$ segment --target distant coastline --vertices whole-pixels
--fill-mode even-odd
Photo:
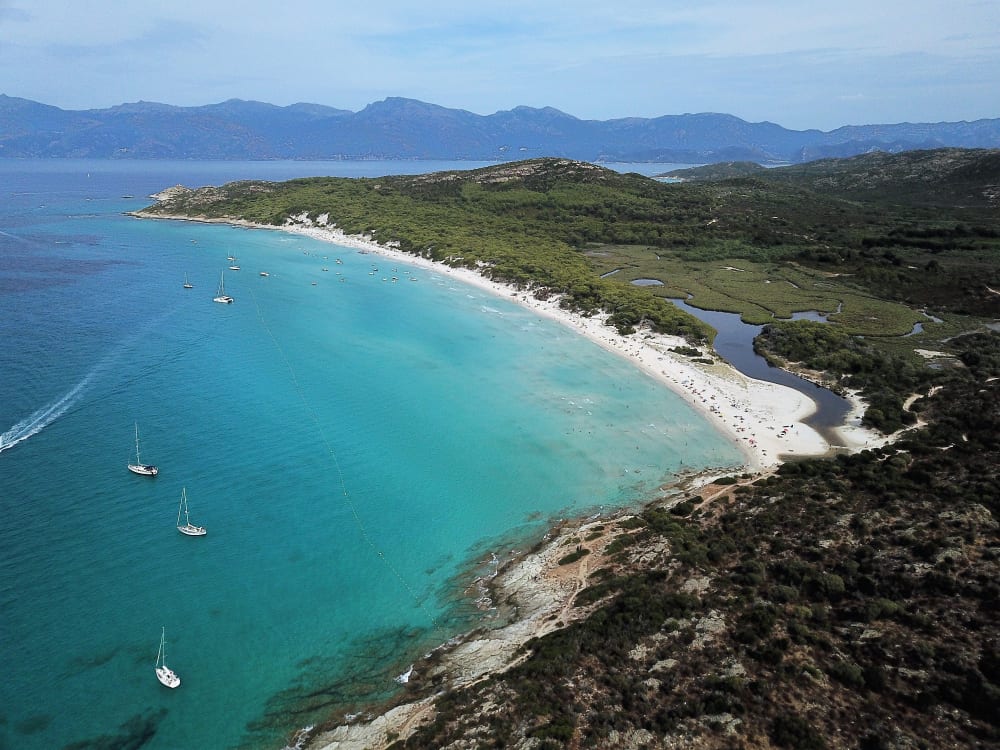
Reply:
[[[877,150],[891,152],[927,148],[929,144],[962,148],[996,148],[1000,143],[1000,118],[980,119],[970,122],[949,122],[846,124],[829,131],[790,129],[771,122],[749,122],[731,114],[704,112],[604,120],[582,119],[551,107],[519,107],[486,115],[407,98],[391,97],[370,104],[358,112],[316,104],[299,104],[282,107],[262,102],[234,100],[194,107],[141,102],[79,112],[0,94],[0,115],[7,124],[0,158],[75,157],[116,159],[355,160],[378,159],[504,161],[556,155],[591,162],[658,162],[696,165],[722,161],[750,161],[765,164],[798,163],[824,158],[843,158]],[[407,138],[398,138],[401,127]]]

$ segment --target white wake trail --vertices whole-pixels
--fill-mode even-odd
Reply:
[[[37,434],[77,404],[85,391],[92,381],[106,371],[119,360],[123,353],[135,347],[137,343],[147,337],[177,310],[175,309],[167,311],[150,320],[119,343],[101,359],[83,379],[57,400],[37,410],[28,417],[20,421],[0,435],[0,453],[11,448]]]
[[[38,433],[61,416],[78,401],[81,395],[95,374],[96,370],[90,373],[69,391],[55,401],[37,410],[28,417],[22,420],[0,435],[0,453],[11,448]]]

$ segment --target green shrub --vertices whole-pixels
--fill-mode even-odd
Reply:
[[[825,750],[826,744],[821,735],[803,718],[794,714],[783,714],[778,716],[772,721],[769,732],[770,740],[780,747],[796,750]]]
[[[832,663],[827,669],[828,674],[843,684],[849,687],[857,690],[863,688],[865,684],[864,672],[861,666],[849,661],[839,660]]]
[[[591,552],[587,549],[579,546],[575,551],[559,559],[558,563],[560,566],[574,563]]]

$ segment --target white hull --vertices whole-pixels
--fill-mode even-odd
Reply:
[[[153,465],[146,465],[141,463],[139,448],[139,442],[138,427],[136,422],[135,429],[136,463],[127,465],[128,470],[136,474],[146,476],[156,476],[158,473],[158,468]]]
[[[169,688],[177,688],[180,684],[180,679],[169,667],[164,666],[155,668],[157,678],[160,683]]]
[[[220,276],[220,282],[217,295],[213,300],[214,302],[226,304],[231,304],[235,299],[225,293],[224,282],[224,270]]]
[[[182,488],[182,494],[178,509],[177,520],[176,522],[178,531],[189,536],[202,536],[206,535],[207,531],[205,527],[196,526],[190,522],[187,498],[186,497],[186,488]],[[182,525],[180,522],[183,515],[185,523]]]
[[[177,688],[180,684],[180,679],[173,670],[168,667],[165,662],[165,629],[161,633],[161,639],[154,668],[158,681],[165,686],[169,688]]]

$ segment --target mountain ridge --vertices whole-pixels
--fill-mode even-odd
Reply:
[[[259,159],[339,160],[344,159],[425,159],[499,161],[549,155],[586,161],[709,163],[724,161],[752,161],[760,163],[798,163],[822,158],[851,156],[872,151],[896,152],[939,147],[1000,148],[1000,118],[957,122],[848,125],[826,132],[814,129],[796,131],[768,121],[751,123],[724,112],[586,120],[550,107],[519,106],[485,115],[402,97],[390,97],[367,105],[357,112],[307,102],[283,106],[238,99],[192,107],[141,101],[101,109],[69,110],[0,93],[0,158]]]

